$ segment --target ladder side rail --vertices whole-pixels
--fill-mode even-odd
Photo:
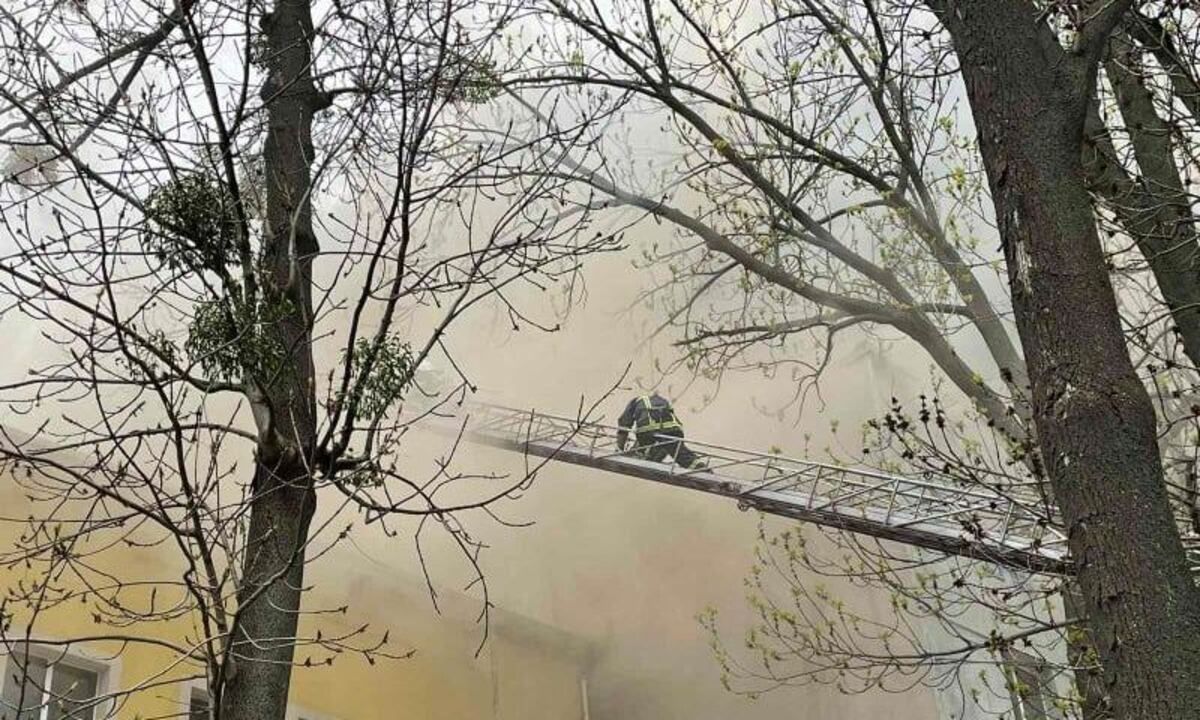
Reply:
[[[791,464],[823,468],[848,475],[874,479],[894,479],[908,485],[940,491],[947,489],[947,484],[909,476],[896,475],[865,468],[857,468],[810,460],[799,459],[772,453],[757,453],[692,438],[684,440],[690,445],[717,450],[747,458],[747,462],[762,461],[764,466],[778,466],[777,464]],[[567,425],[563,430],[585,427],[600,429],[611,429],[614,434],[618,428],[593,422],[585,423],[562,416],[546,413],[525,411],[507,408],[514,412],[535,416]],[[975,496],[981,499],[991,499],[1004,496],[989,490],[984,491],[968,487],[954,489],[959,492]],[[498,408],[507,409],[502,406],[493,406]],[[480,406],[489,406],[480,402]]]
[[[859,486],[857,490],[839,495],[835,493],[831,499],[826,500],[824,505],[812,509],[823,510],[829,505],[844,504],[846,500],[888,487],[893,489],[889,501],[889,510],[895,513],[895,497],[907,495],[912,491],[902,490],[902,484],[908,479],[897,476],[874,474],[886,478],[885,482],[868,485],[852,480],[848,481],[847,474],[858,475],[866,475],[862,473],[849,473],[847,468],[825,464],[819,464],[823,467],[837,470],[839,478],[837,490],[842,490],[848,484]],[[983,504],[977,503],[958,507],[933,516],[924,515],[915,518],[912,522],[929,521],[942,517],[949,517],[968,512],[979,512],[992,523],[1001,522],[994,508],[989,507],[995,500]],[[929,487],[936,484],[925,482],[906,484],[919,486],[921,490],[917,500],[918,507],[927,501],[931,490],[942,493],[950,492],[957,497],[964,494],[961,488]],[[775,458],[767,455],[767,462],[762,465],[766,473],[775,468],[771,463]],[[560,433],[537,433],[539,441],[545,441],[551,436]],[[674,442],[676,439],[668,436],[653,446]],[[588,456],[595,456],[594,451],[589,447]],[[672,466],[672,475],[679,471]],[[946,525],[950,528],[959,529],[956,525]],[[1011,516],[1011,504],[1008,509]]]
[[[810,508],[813,510],[822,510],[842,503],[847,500],[882,489],[882,488],[895,485],[890,481],[883,481],[875,485],[860,488],[852,492],[843,495],[830,497],[823,504]],[[839,488],[843,486],[839,485]]]
[[[983,506],[976,507],[956,508],[918,518],[908,523],[900,523],[896,527],[903,527],[907,524],[911,524],[919,522],[930,523],[938,523],[946,519],[956,517],[960,515],[978,510]],[[942,524],[948,527],[952,527],[953,523],[946,523],[942,522]]]
[[[1012,561],[1010,540],[1028,544],[1027,559],[1035,563],[1062,563],[1063,554],[1042,546],[1041,542],[1014,535],[1013,518],[1019,507],[999,493],[986,495],[975,490],[891,474],[744,451],[690,440],[689,444],[720,449],[729,457],[722,460],[730,471],[742,468],[782,473],[772,483],[800,479],[782,493],[740,478],[719,474],[712,468],[699,472],[634,458],[621,453],[597,458],[595,450],[602,426],[539,413],[514,410],[511,419],[518,412],[539,430],[517,441],[513,433],[497,433],[495,425],[470,434],[491,444],[586,466],[590,465],[742,500],[761,510],[790,517],[806,514],[811,521],[889,539],[915,538],[914,545],[976,557],[985,550],[984,543],[964,537],[961,523],[946,522],[951,517],[975,511],[985,533],[998,532],[1004,541],[990,535],[987,540],[1000,545],[995,550]],[[874,494],[887,498],[887,505],[859,504],[852,513],[845,501]],[[936,513],[924,507],[927,502],[937,502],[953,497],[956,507]],[[582,431],[592,436],[590,444],[571,442]],[[965,543],[982,547],[958,551],[952,548]],[[966,499],[978,496],[987,502],[971,504]],[[902,498],[912,503],[906,508],[900,507]],[[677,441],[672,437],[657,444]],[[820,492],[833,489],[832,495]]]

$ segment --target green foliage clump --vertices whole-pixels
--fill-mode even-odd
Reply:
[[[153,230],[149,235],[151,247],[158,256],[172,267],[219,271],[237,259],[235,253],[238,227],[232,194],[226,186],[206,175],[196,173],[181,176],[155,189],[146,201],[146,214]]]
[[[487,59],[461,59],[442,70],[446,77],[441,84],[441,95],[452,102],[476,105],[488,102],[500,94],[501,82],[495,63]]]
[[[371,340],[360,338],[355,345],[351,357],[351,365],[357,402],[355,409],[355,420],[372,419],[380,417],[393,405],[401,399],[412,382],[414,371],[414,357],[409,344],[389,336],[376,343]]]
[[[196,308],[184,348],[192,362],[199,364],[208,378],[234,382],[248,374],[270,378],[280,367],[286,351],[277,333],[273,331],[274,326],[288,314],[289,303],[282,299],[261,302],[251,311],[240,309],[227,299],[202,302]]]

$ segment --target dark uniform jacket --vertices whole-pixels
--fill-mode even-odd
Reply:
[[[670,402],[656,393],[649,395],[635,398],[628,403],[618,421],[618,432],[617,437],[618,447],[623,449],[627,441],[628,434],[634,431],[639,437],[650,436],[661,431],[682,427],[676,417]]]

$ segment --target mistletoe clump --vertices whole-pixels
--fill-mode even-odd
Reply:
[[[184,347],[191,361],[201,367],[207,377],[216,380],[235,382],[249,375],[258,375],[265,378],[273,377],[284,365],[286,350],[273,326],[288,315],[290,305],[284,298],[262,300],[252,310],[225,298],[200,303],[196,306]]]
[[[152,192],[146,203],[146,212],[150,225],[149,242],[157,256],[174,268],[223,272],[225,267],[236,261],[238,229],[234,198],[228,187],[205,174],[196,173],[181,176],[166,183]]]

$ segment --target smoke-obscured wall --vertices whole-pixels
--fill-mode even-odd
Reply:
[[[902,720],[934,717],[932,698],[920,688],[899,698],[889,695],[844,696],[824,685],[773,693],[755,702],[724,691],[707,637],[695,617],[710,606],[719,609],[727,641],[736,646],[751,619],[742,582],[751,565],[760,519],[724,500],[576,467],[548,464],[524,496],[493,508],[507,526],[482,513],[465,518],[473,534],[488,543],[481,560],[494,604],[594,641],[597,651],[587,678],[592,720],[701,720],[856,717]],[[518,290],[513,298],[546,326],[561,322],[561,330],[548,334],[521,322],[515,331],[507,310],[495,303],[477,308],[446,337],[446,345],[482,399],[567,414],[605,394],[631,366],[620,390],[601,405],[602,419],[612,423],[628,396],[654,386],[675,401],[688,435],[728,445],[824,458],[825,448],[854,450],[861,421],[884,412],[890,395],[909,400],[928,387],[926,361],[900,341],[882,356],[859,353],[863,345],[845,333],[818,389],[799,414],[794,407],[780,417],[767,412],[784,406],[794,389],[786,378],[728,373],[719,384],[680,373],[663,376],[658,368],[679,357],[670,330],[656,336],[661,311],[636,302],[653,278],[631,264],[632,251],[591,259],[583,268],[568,312],[559,286],[546,291]],[[408,527],[399,526],[399,536],[385,539],[374,527],[354,530],[351,542],[315,565],[313,572],[334,602],[341,592],[353,621],[357,598],[337,581],[339,567],[418,578],[421,572]],[[38,329],[9,313],[1,326],[13,349],[0,359],[9,378],[59,350],[40,339]],[[470,577],[459,554],[431,533],[423,549],[435,583],[462,589]],[[456,472],[524,472],[524,458],[467,445],[459,448],[452,464]],[[447,439],[413,432],[399,463],[419,476],[450,450]],[[451,646],[465,664],[475,664],[474,645],[457,640],[435,651],[443,663]],[[411,317],[414,342],[421,342],[437,310],[417,310]],[[663,229],[642,223],[626,235],[633,250]],[[532,694],[550,691],[507,676],[508,688]],[[318,345],[318,352],[339,352],[341,338],[332,337]],[[884,610],[888,598],[865,599]],[[419,638],[438,645],[436,630]],[[769,528],[783,528],[779,520],[766,520]],[[331,533],[346,523],[328,524]]]
[[[900,720],[934,717],[932,697],[920,687],[899,699],[890,695],[844,696],[830,686],[810,686],[750,700],[722,689],[719,667],[696,616],[710,607],[718,609],[729,642],[736,647],[752,619],[742,583],[751,565],[760,521],[771,531],[785,528],[783,521],[740,511],[726,500],[575,466],[547,464],[521,499],[494,508],[504,521],[529,527],[505,527],[483,515],[472,518],[472,532],[489,544],[482,558],[493,602],[596,641],[598,655],[588,681],[593,720],[870,717]],[[799,419],[794,409],[780,417],[763,412],[783,405],[792,392],[785,379],[731,373],[718,385],[679,373],[663,377],[657,369],[676,357],[670,334],[650,337],[661,320],[655,310],[634,302],[650,280],[623,255],[591,261],[584,270],[585,300],[574,304],[558,332],[514,331],[503,308],[482,309],[446,343],[483,400],[567,415],[603,396],[631,365],[621,388],[601,405],[602,419],[612,423],[629,395],[654,386],[675,401],[687,434],[712,442],[824,458],[826,447],[845,450],[858,444],[860,423],[885,411],[890,394],[915,395],[926,374],[918,356],[899,345],[875,366],[849,341],[843,354],[854,362],[832,362],[818,395],[811,396]],[[524,472],[526,459],[503,451],[467,445],[458,448],[453,462],[457,472]],[[433,541],[424,549],[434,577],[452,586],[469,578],[452,547]],[[410,573],[417,569],[411,551],[375,538],[361,544],[366,552]],[[418,433],[411,438],[412,457],[442,455],[452,441]],[[645,242],[652,227],[630,233],[629,242]],[[889,598],[881,597],[862,601],[883,611]],[[830,432],[832,420],[840,420],[838,432]]]

